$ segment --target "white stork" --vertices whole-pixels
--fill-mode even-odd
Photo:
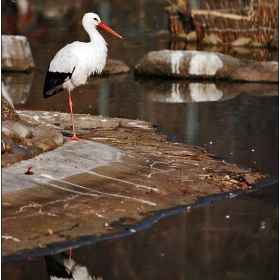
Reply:
[[[91,41],[86,43],[77,41],[67,45],[57,52],[57,53],[51,61],[46,75],[43,92],[43,97],[47,98],[60,92],[67,89],[73,130],[73,136],[67,140],[84,140],[76,136],[72,106],[73,106],[71,95],[71,91],[75,88],[86,83],[88,77],[95,72],[99,74],[101,73],[105,65],[107,56],[107,44],[101,34],[97,31],[97,27],[105,30],[115,36],[122,38],[122,37],[102,22],[97,14],[93,13],[86,13],[82,20],[83,27],[89,35]]]

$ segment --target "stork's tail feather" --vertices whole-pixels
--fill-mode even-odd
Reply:
[[[46,98],[47,98],[60,92],[64,90],[63,85],[63,83],[67,80],[71,78],[73,71],[72,73],[68,73],[54,72],[48,71],[46,74],[46,75],[43,92],[43,97]]]
[[[64,87],[63,89],[62,84],[61,84],[57,86],[53,88],[52,88],[49,90],[45,92],[44,90],[43,94],[43,98],[45,99],[50,97],[64,90]]]

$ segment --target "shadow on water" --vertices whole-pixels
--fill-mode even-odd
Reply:
[[[105,35],[109,46],[109,58],[122,60],[132,69],[130,74],[111,77],[91,77],[86,85],[73,91],[74,112],[149,121],[158,126],[158,131],[168,134],[171,141],[176,141],[207,148],[227,161],[231,162],[272,174],[278,174],[278,149],[279,112],[278,85],[258,84],[201,83],[172,80],[134,78],[133,67],[147,52],[164,49],[189,49],[198,48],[185,43],[156,37],[154,31],[167,28],[167,20],[164,10],[165,2],[130,1],[130,5],[117,1],[100,1],[96,4],[91,1],[75,1],[75,8],[69,1],[59,4],[55,1],[40,2],[28,1],[24,11],[24,7],[7,0],[2,11],[2,34],[23,34],[29,39],[36,66],[35,74],[2,73],[2,79],[8,88],[17,109],[58,110],[68,112],[67,94],[62,93],[47,100],[42,100],[42,90],[46,69],[53,55],[66,44],[76,40],[87,41],[86,33],[81,30],[81,23],[76,24],[86,11],[98,11],[104,21],[124,37],[123,41],[119,42]],[[96,276],[100,276],[104,279],[278,279],[278,221],[279,193],[277,179],[262,188],[230,199],[221,197],[212,204],[212,196],[197,204],[193,204],[192,208],[181,207],[163,212],[155,213],[140,224],[119,229],[120,234],[85,238],[76,243],[72,242],[66,245],[58,244],[44,252],[54,255],[73,247],[73,256],[79,264],[86,267]],[[22,280],[29,279],[49,279],[47,268],[42,252],[34,250],[34,255],[21,255],[20,260],[6,258],[2,260],[2,278]],[[257,59],[278,60],[278,53],[267,53],[267,50],[243,50],[220,48],[202,49],[227,53],[246,61]],[[59,15],[57,11],[65,12]]]

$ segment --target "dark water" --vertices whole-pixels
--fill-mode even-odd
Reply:
[[[75,90],[73,94],[74,112],[149,121],[158,126],[158,131],[168,134],[170,140],[205,147],[230,162],[238,164],[270,174],[279,174],[279,111],[278,86],[273,85],[252,87],[247,85],[236,90],[234,85],[214,85],[223,92],[222,97],[209,102],[202,98],[200,102],[176,102],[159,100],[154,91],[172,95],[171,90],[161,90],[176,87],[176,82],[152,81],[152,92],[151,81],[136,79],[133,74],[133,66],[149,51],[172,48],[177,44],[186,49],[186,44],[157,39],[154,32],[167,27],[167,18],[164,11],[167,1],[130,1],[129,4],[123,1],[76,1],[73,9],[71,2],[57,5],[56,1],[35,1],[29,1],[29,13],[23,17],[12,1],[2,1],[2,34],[24,34],[29,40],[36,66],[36,72],[32,75],[20,76],[2,73],[3,80],[10,81],[9,85],[16,109],[60,110],[68,112],[67,95],[62,93],[46,100],[42,100],[42,90],[46,68],[50,60],[57,51],[66,44],[76,40],[87,40],[87,36],[78,22],[86,11],[97,11],[103,20],[125,38],[122,40],[103,34],[109,45],[109,58],[123,60],[131,69],[131,73],[110,78],[90,78],[86,85]],[[278,219],[279,197],[278,182],[248,194],[230,199],[221,199],[207,206],[181,212],[160,220],[155,224],[131,235],[82,246],[73,250],[73,256],[96,276],[101,276],[105,279],[278,279]],[[2,262],[2,279],[48,279],[44,257],[38,257],[27,260]],[[49,16],[63,10],[61,18]],[[259,230],[262,220],[266,226],[263,232]],[[278,54],[270,54],[270,60],[277,59]],[[229,95],[231,88],[235,92]]]

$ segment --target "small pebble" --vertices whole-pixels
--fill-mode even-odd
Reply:
[[[22,160],[16,156],[17,155],[6,153],[4,153],[1,158],[1,166],[3,167],[7,166],[11,164],[17,163],[18,162]]]
[[[45,152],[55,149],[53,148],[56,146],[48,143],[45,142],[47,141],[43,141],[40,139],[35,139],[37,138],[31,139],[30,139],[24,138],[26,139],[22,139],[21,143],[27,145],[35,146],[39,147]]]
[[[1,143],[1,154],[5,151],[6,147],[4,140],[2,138]]]
[[[50,138],[45,136],[46,137],[41,137],[40,140],[42,142],[51,146],[52,146],[52,150],[53,149],[57,147],[59,146]]]
[[[32,131],[35,137],[35,138],[39,138],[39,139],[43,138],[47,138],[52,140],[56,145],[60,145],[63,144],[63,140],[64,141],[62,133],[59,132],[53,129],[44,127],[34,127],[36,128],[32,128]]]
[[[1,146],[1,150],[3,153],[2,145],[4,149],[4,151],[9,149],[14,143],[14,141],[7,135],[2,131],[1,134],[2,141],[0,142],[2,142]]]
[[[44,152],[42,148],[37,146],[28,145],[24,146],[34,155],[32,156],[36,156],[43,153]]]
[[[266,221],[260,221],[260,226],[259,230],[261,231],[265,230],[266,227],[265,222]]]
[[[28,159],[54,149],[63,144],[64,140],[63,134],[59,132],[52,128],[48,127],[38,126],[40,127],[30,127],[23,124],[17,121],[6,120],[2,122],[2,135],[1,144],[2,162],[1,166],[4,167],[17,162]]]
[[[27,159],[29,159],[33,157],[33,155],[31,151],[29,151],[27,147],[23,145],[18,144],[14,144],[8,151],[8,153],[16,155],[18,158],[26,160]]]
[[[31,138],[32,136],[32,132],[31,128],[19,122],[6,120],[6,121],[3,122],[3,124],[10,127],[19,135],[21,139],[24,138]]]
[[[16,143],[18,143],[21,139],[20,135],[13,129],[10,127],[6,125],[5,126],[2,122],[2,129],[1,127],[2,132],[3,132],[8,136]]]

